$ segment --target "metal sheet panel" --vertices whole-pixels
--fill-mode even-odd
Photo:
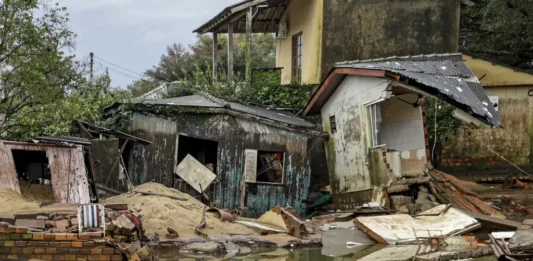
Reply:
[[[191,155],[187,155],[176,167],[176,174],[178,175],[194,188],[197,192],[201,193],[206,190],[216,177],[217,176],[199,162],[193,157]]]

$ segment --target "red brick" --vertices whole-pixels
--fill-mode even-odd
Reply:
[[[22,252],[24,253],[22,254],[33,254],[34,252],[34,248],[32,247],[24,247]]]
[[[86,255],[77,255],[76,258],[77,261],[84,261],[88,260],[88,256]]]
[[[103,238],[103,233],[101,232],[90,232],[86,233],[83,233],[88,235],[92,238]]]
[[[33,236],[33,240],[44,240],[44,234],[42,233],[34,233]]]
[[[7,247],[14,247],[15,245],[15,241],[4,241],[4,246]]]
[[[56,247],[56,248],[61,246],[61,243],[56,241],[51,241],[50,243],[49,241],[49,246],[52,247]]]
[[[81,250],[80,248],[79,254],[88,255],[92,254],[91,253],[91,249],[82,248]]]
[[[93,255],[97,255],[102,254],[102,249],[100,248],[92,248],[91,250],[91,254]]]
[[[87,240],[91,239],[91,236],[88,234],[79,234],[78,236],[79,240]]]
[[[72,242],[72,247],[76,248],[80,248],[83,247],[83,243],[79,241],[76,241]]]
[[[67,234],[65,233],[56,233],[55,236],[55,240],[67,240]]]
[[[78,240],[78,234],[74,234],[70,233],[72,234],[67,234],[67,240]]]
[[[16,233],[16,228],[14,227],[6,227],[5,229],[4,227],[5,233]]]
[[[54,260],[53,257],[53,255],[47,254],[43,254],[42,256],[41,254],[41,259],[44,260]]]
[[[115,249],[113,248],[104,248],[102,252],[104,255],[113,255],[115,251]]]
[[[94,241],[85,241],[87,242],[83,242],[83,247],[94,247],[95,245]]]
[[[107,261],[111,260],[111,256],[109,255],[99,255],[99,259],[97,260],[103,261]]]
[[[42,254],[46,253],[46,248],[40,247],[36,247],[38,248],[34,248],[34,253],[37,254]]]
[[[54,259],[52,260],[57,260],[62,261],[66,259],[65,256],[66,255],[54,255]]]
[[[56,254],[57,252],[57,248],[46,248],[46,253],[49,254]]]
[[[44,220],[28,219],[19,219],[17,218],[15,222],[15,225],[19,227],[36,228],[40,229],[44,229],[45,227],[45,225]],[[25,233],[24,231],[23,233]]]
[[[23,234],[27,233],[28,229],[27,227],[16,227],[16,233]]]
[[[65,254],[69,253],[69,248],[68,248],[60,247],[62,248],[57,248],[57,253],[60,254]]]
[[[47,240],[55,240],[56,237],[55,234],[44,234],[44,239]]]
[[[65,260],[70,260],[68,261],[76,260],[76,255],[66,254],[65,256]]]
[[[30,259],[36,259],[40,260],[41,259],[41,255],[39,254],[32,254],[31,256],[30,254]]]
[[[11,253],[14,254],[22,254],[23,250],[22,252],[23,248],[21,247],[12,247],[11,249]]]
[[[95,260],[99,260],[99,256],[97,255],[88,255],[88,260],[94,261]]]
[[[20,247],[26,247],[26,241],[15,241],[15,246]]]
[[[79,254],[79,249],[77,248],[69,248],[69,254]]]
[[[60,242],[60,246],[63,247],[71,247],[71,242],[63,241],[65,242]]]
[[[121,261],[123,260],[121,255],[113,255],[111,258],[111,260],[116,261]]]

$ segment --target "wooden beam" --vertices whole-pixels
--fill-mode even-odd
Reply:
[[[108,186],[111,179],[112,175],[112,174],[118,165],[122,156],[123,151],[124,151],[129,140],[130,139],[126,139],[126,140],[123,144],[119,152],[119,159],[118,159],[114,162],[106,180],[103,185],[107,186],[107,184]]]
[[[246,9],[250,9],[255,6],[265,2],[267,2],[267,0],[254,0],[250,2],[249,2],[231,9],[231,12],[232,14]]]
[[[234,43],[234,39],[233,28],[234,24],[228,24],[228,41],[227,45],[228,51],[228,57],[227,74],[228,72],[227,78],[229,83],[233,82],[233,57],[234,49],[233,51]]]
[[[213,47],[212,66],[212,76],[215,81],[217,78],[217,61],[218,43],[218,35],[217,33],[213,33]]]
[[[251,56],[252,40],[252,7],[249,7],[246,14],[246,48],[245,75],[245,80],[247,84],[251,84],[252,72],[251,68],[252,66]]]

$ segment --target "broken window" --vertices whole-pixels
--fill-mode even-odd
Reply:
[[[284,176],[284,163],[285,153],[283,152],[260,151],[256,150],[251,150],[247,149],[245,152],[245,170],[246,182],[253,183],[264,183],[283,184]]]
[[[331,131],[332,133],[336,133],[337,130],[336,125],[335,116],[333,115],[334,116],[330,116],[330,123]]]
[[[379,102],[375,102],[366,106],[367,107],[368,119],[370,127],[370,131],[371,145],[373,147],[377,147],[382,145],[380,137],[381,125],[382,120],[381,113],[381,107]]]

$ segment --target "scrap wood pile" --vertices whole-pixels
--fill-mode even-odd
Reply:
[[[497,237],[493,235],[490,236],[491,247],[498,260],[507,260],[511,261],[518,260],[533,260],[533,219],[526,219],[522,224],[521,228],[515,232],[503,237]]]

